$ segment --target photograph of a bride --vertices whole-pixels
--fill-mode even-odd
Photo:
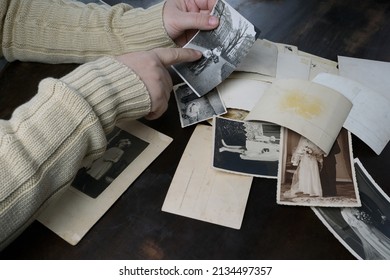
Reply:
[[[284,135],[283,146],[278,177],[278,204],[313,206],[333,206],[337,207],[348,206],[360,206],[360,201],[352,161],[352,156],[350,146],[350,137],[349,132],[343,129],[338,137],[329,153],[325,154],[319,147],[306,138],[291,130],[286,129]]]
[[[360,194],[362,207],[342,207],[338,208],[322,207],[313,207],[312,209],[324,224],[335,236],[357,259],[374,260],[386,260],[390,259],[390,199],[369,175],[359,160],[355,158],[356,176]]]

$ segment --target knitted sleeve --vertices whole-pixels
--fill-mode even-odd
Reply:
[[[77,1],[63,0],[25,0],[21,1],[7,0],[0,0],[0,10],[0,32],[3,55],[9,60],[34,61],[50,63],[83,63],[105,55],[117,55],[134,51],[147,50],[159,47],[172,47],[176,45],[168,36],[163,25],[162,12],[164,2],[159,3],[147,9],[134,8],[126,4],[120,4],[110,7],[104,5],[92,4],[87,5]]]
[[[71,183],[82,162],[90,162],[98,157],[104,152],[106,145],[105,133],[109,132],[114,126],[116,121],[120,119],[134,119],[143,116],[150,111],[150,99],[144,84],[140,82],[139,77],[124,65],[109,57],[105,57],[92,62],[86,63],[61,79],[48,78],[42,81],[39,86],[38,93],[27,103],[17,108],[9,121],[0,120],[0,249],[5,246],[16,236],[34,219],[45,202]]]

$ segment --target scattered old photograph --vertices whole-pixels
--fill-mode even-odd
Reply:
[[[211,119],[216,115],[221,115],[227,112],[226,108],[216,88],[212,90],[207,94],[199,98],[188,85],[184,83],[174,86],[174,91],[179,113],[182,128],[183,127],[189,126],[199,122]]]
[[[327,208],[323,207],[312,207],[313,210],[323,223],[348,250],[358,259],[373,260],[390,260],[390,198],[375,182],[359,160],[355,158],[355,164],[356,176],[360,194],[362,206],[358,207]]]
[[[90,164],[79,172],[71,187],[65,189],[61,195],[61,199],[49,200],[47,207],[38,215],[37,220],[72,245],[76,245],[122,194],[130,188],[133,183],[145,170],[166,148],[171,143],[173,139],[135,120],[122,120],[117,122],[117,127],[107,138],[108,143],[107,152],[99,159]]]
[[[295,132],[285,128],[283,140],[283,145],[280,162],[281,162],[278,176],[277,199],[278,204],[310,206],[315,206],[352,207],[361,205],[356,181],[352,154],[351,135],[346,129],[342,129],[329,153],[325,154],[322,150],[306,138]]]
[[[269,123],[256,121],[242,121],[218,117],[214,117],[214,140],[213,163],[214,168],[224,171],[248,175],[256,177],[273,178],[277,178],[279,161],[281,132],[281,127],[277,125]]]
[[[220,23],[216,29],[209,31],[200,31],[183,47],[195,49],[200,51],[204,54],[201,59],[195,62],[177,64],[172,66],[177,73],[193,90],[198,96],[202,96],[206,94],[214,88],[231,74],[242,60],[246,56],[256,39],[256,31],[254,26],[223,0],[218,0],[211,14],[218,16]]]
[[[81,168],[77,174],[72,184],[73,187],[93,198],[98,197],[115,179],[148,145],[148,143],[137,137],[127,132],[116,127],[113,132],[108,135],[107,138],[108,143],[107,148],[103,155],[99,158],[92,162],[90,166]]]

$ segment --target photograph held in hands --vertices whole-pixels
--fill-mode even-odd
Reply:
[[[182,63],[171,66],[177,73],[199,97],[205,95],[229,76],[233,72],[249,51],[256,39],[256,31],[255,27],[228,4],[225,1],[219,0],[213,8],[212,14],[218,17],[220,21],[219,25],[216,29],[209,31],[199,31],[183,48],[190,48],[201,51],[203,55],[197,62]]]

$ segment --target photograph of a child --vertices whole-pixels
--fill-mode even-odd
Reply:
[[[352,156],[350,148],[350,135],[347,130],[342,129],[332,148],[327,155],[311,141],[291,130],[285,128],[281,167],[279,171],[278,186],[278,204],[315,206],[319,205],[326,206],[359,206],[360,204],[352,160]]]
[[[174,86],[174,91],[177,104],[180,116],[181,126],[184,127],[198,123],[207,120],[211,119],[215,116],[225,114],[227,110],[217,90],[218,89],[214,89],[207,94],[199,98],[188,85],[184,83]]]
[[[93,198],[98,197],[115,179],[148,145],[148,143],[129,133],[116,127],[107,137],[108,143],[107,149],[101,157],[92,162],[89,166],[81,168],[77,174],[72,184],[73,187],[87,195]]]

